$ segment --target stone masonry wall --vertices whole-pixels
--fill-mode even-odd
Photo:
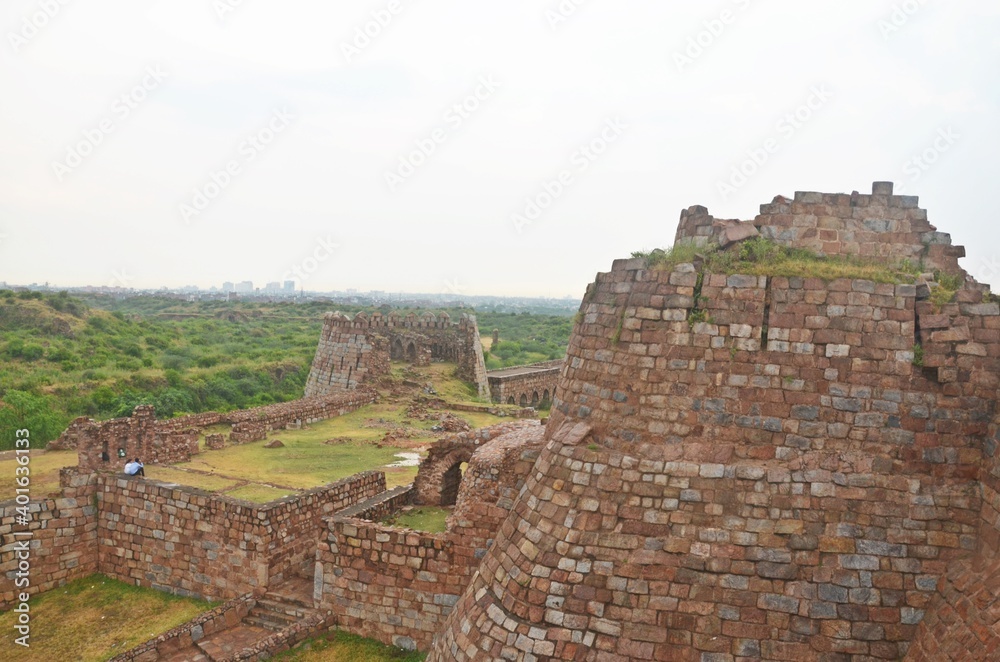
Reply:
[[[192,455],[199,453],[197,430],[159,429],[152,406],[145,405],[136,407],[131,417],[114,419],[98,423],[91,421],[83,423],[74,422],[69,438],[75,436],[79,459],[77,464],[83,472],[98,470],[121,471],[126,463],[137,457],[145,463],[162,464],[188,461]]]
[[[682,212],[674,241],[718,242],[725,243],[730,227],[741,223],[754,226],[760,234],[786,245],[808,249],[824,255],[841,255],[908,260],[915,264],[922,263],[929,269],[941,269],[949,273],[964,273],[957,260],[965,255],[964,247],[951,245],[950,235],[940,232],[928,222],[926,210],[918,208],[918,197],[893,195],[893,182],[874,182],[871,194],[829,194],[814,192],[796,192],[793,200],[778,195],[770,204],[761,205],[759,215],[752,221],[716,220],[703,206],[694,206]]]
[[[313,556],[322,525],[321,518],[384,490],[384,473],[370,472],[267,504],[258,505],[208,493],[192,488],[144,480],[99,476],[98,570],[118,579],[179,594],[215,599],[228,599],[281,580],[283,575]]]
[[[394,313],[384,318],[378,311],[369,315],[361,311],[352,319],[336,311],[325,315],[323,329],[307,382],[305,392],[307,397],[354,389],[390,372],[390,356],[420,365],[428,364],[431,358],[457,362],[459,378],[477,384],[481,398],[488,395],[485,364],[475,317],[463,314],[458,323],[452,323],[446,312],[436,316],[429,312],[419,317],[411,313],[404,318]]]
[[[914,346],[934,313],[916,300],[916,287],[847,280],[698,274],[690,264],[668,271],[648,270],[643,260],[619,261],[587,290],[545,437],[549,440],[511,514],[434,645],[429,661],[478,659],[685,660],[825,660],[900,659],[906,652],[948,566],[976,554],[983,506],[979,483],[984,447],[996,411],[1000,317],[996,304],[957,303],[943,311],[965,319],[971,336],[939,336],[930,366],[914,366]]]
[[[537,456],[542,427],[535,423],[518,422],[486,428],[488,440],[472,454],[467,472],[474,477],[462,482],[458,503],[445,533],[425,533],[378,524],[395,508],[408,501],[413,492],[408,488],[381,495],[339,513],[329,521],[329,532],[320,544],[317,559],[317,584],[322,590],[314,597],[338,614],[339,627],[398,646],[426,650],[489,547],[500,523],[504,520]]]
[[[74,467],[62,470],[60,477],[63,490],[58,497],[31,500],[28,505],[30,520],[26,525],[17,524],[18,504],[13,500],[0,503],[0,584],[0,610],[8,609],[17,602],[19,594],[23,592],[33,595],[53,589],[75,579],[97,571],[97,522],[94,498],[97,488],[96,477],[92,474],[79,474]],[[27,568],[18,567],[22,561],[24,542],[28,545]],[[30,532],[30,537],[18,535],[22,532]]]

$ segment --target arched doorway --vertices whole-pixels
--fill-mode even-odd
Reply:
[[[507,402],[508,405],[515,405],[516,403],[515,399],[513,396],[509,396]]]
[[[534,391],[532,394],[531,405],[533,408],[537,408],[539,404],[540,400],[539,395],[537,391]]]
[[[416,363],[417,357],[417,352],[415,344],[411,341],[407,347],[406,352],[406,357],[408,361]]]
[[[395,338],[391,346],[390,357],[393,360],[404,360],[405,356],[404,351],[402,340],[398,338]]]
[[[546,407],[550,405],[550,394],[547,388],[543,393],[542,400],[542,408]]]
[[[528,405],[528,400],[527,395],[522,393],[520,397],[520,406],[523,407],[527,407]]]
[[[444,507],[456,505],[460,485],[462,478],[462,463],[456,463],[444,472],[441,483],[441,498],[440,505]]]

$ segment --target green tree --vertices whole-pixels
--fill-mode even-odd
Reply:
[[[0,406],[0,449],[8,450],[14,448],[17,430],[29,429],[32,446],[38,448],[58,437],[69,421],[53,409],[49,398],[18,390],[9,390],[4,396]]]

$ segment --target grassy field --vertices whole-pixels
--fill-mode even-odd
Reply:
[[[389,488],[413,482],[416,466],[388,467],[404,452],[420,452],[446,433],[432,430],[445,412],[427,409],[423,419],[410,411],[414,394],[423,392],[418,387],[405,390],[390,389],[379,402],[342,416],[315,423],[303,429],[273,431],[267,440],[215,450],[204,448],[188,462],[167,466],[147,465],[146,478],[186,485],[257,503],[266,502],[370,470],[384,470]],[[453,377],[454,365],[441,363],[419,368],[396,364],[393,371],[397,384],[407,379],[421,385],[430,384],[439,396],[450,402],[477,403],[477,395],[473,387]],[[58,491],[58,469],[76,464],[76,451],[44,451],[31,457],[32,496],[39,497]],[[0,500],[14,497],[14,457],[0,459]],[[485,427],[506,420],[487,413],[453,411],[448,413],[467,422],[473,428]],[[206,428],[205,433],[228,432],[229,425]],[[265,444],[274,439],[280,439],[285,446],[278,448],[265,448]]]
[[[216,603],[177,597],[151,589],[135,587],[96,573],[34,598],[30,602],[31,630],[28,648],[13,643],[17,614],[12,611],[0,613],[0,630],[7,634],[0,641],[0,660],[7,662],[36,662],[61,660],[77,662],[101,662],[142,643],[214,607]],[[400,650],[344,632],[332,632],[312,639],[274,658],[286,662],[421,662],[426,654]]]
[[[283,662],[421,662],[427,657],[425,653],[403,651],[377,642],[344,632],[339,631],[310,639],[291,650],[276,656],[273,660]]]
[[[386,523],[390,525],[433,533],[446,531],[446,520],[453,510],[449,508],[427,506],[421,506],[408,510],[404,510]]]
[[[70,661],[95,662],[107,659],[183,623],[213,607],[213,603],[172,596],[156,590],[135,587],[98,574],[82,578],[30,600],[31,630],[30,647],[26,648],[13,643],[17,613],[10,611],[0,614],[0,631],[5,633],[0,644],[0,658],[6,662]]]

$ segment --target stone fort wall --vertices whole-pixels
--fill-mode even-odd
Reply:
[[[435,314],[428,312],[419,317],[412,312],[406,316],[358,313],[353,320],[338,312],[325,315],[324,324],[316,354],[307,380],[305,393],[307,397],[354,389],[389,373],[391,359],[405,360],[418,365],[428,365],[432,359],[455,361],[460,379],[477,384],[480,397],[487,397],[489,392],[484,359],[475,317],[463,314],[458,323],[452,323],[447,313]]]
[[[946,611],[963,614],[978,589],[966,564],[991,570],[998,537],[994,466],[997,392],[1000,375],[1000,305],[983,302],[982,288],[972,283],[940,311],[917,297],[916,287],[863,281],[700,274],[689,264],[669,270],[648,269],[644,260],[621,260],[587,289],[546,433],[548,442],[494,543],[433,645],[429,660],[547,658],[590,660],[828,660],[897,659],[924,649],[961,632]],[[815,212],[792,208],[788,227],[809,227]],[[982,618],[967,629],[995,628],[980,602]],[[915,343],[922,342],[924,366],[914,366]],[[825,204],[814,196],[796,195],[805,205]],[[932,246],[924,256],[958,255]]]
[[[229,599],[282,580],[287,574],[314,559],[323,519],[352,504],[384,491],[385,481],[382,472],[365,473],[268,504],[253,504],[183,486],[97,473],[81,473],[74,467],[63,470],[61,497],[31,501],[32,518],[26,527],[15,523],[14,501],[1,503],[3,517],[0,529],[4,547],[21,538],[13,533],[28,530],[32,533],[30,557],[30,588],[17,587],[17,557],[4,551],[0,584],[0,609],[12,605],[21,589],[31,594],[46,591],[79,577],[99,572],[124,581],[173,593],[213,599]]]

